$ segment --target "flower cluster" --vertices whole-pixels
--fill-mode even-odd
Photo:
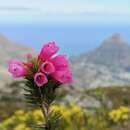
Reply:
[[[109,117],[114,123],[118,123],[123,122],[128,120],[130,116],[130,109],[127,107],[121,106],[120,108],[113,110],[109,113]]]
[[[27,57],[27,63],[22,62],[18,60],[11,60],[9,63],[8,71],[11,73],[14,78],[27,77],[31,77],[33,78],[35,83],[38,87],[42,87],[49,82],[50,78],[52,80],[54,80],[62,84],[65,84],[72,83],[72,73],[70,67],[69,62],[66,56],[67,55],[57,55],[55,54],[59,51],[59,47],[54,43],[56,42],[50,42],[46,44],[45,44],[42,49],[40,53],[37,57],[38,58],[33,58],[31,54],[28,54]]]

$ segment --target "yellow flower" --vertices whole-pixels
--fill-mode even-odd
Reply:
[[[130,117],[126,114],[122,115],[122,117],[123,120],[128,120],[129,118]]]
[[[16,116],[20,116],[21,114],[21,116],[25,114],[23,110],[17,110],[15,113]]]
[[[32,129],[28,127],[24,130],[32,130]]]
[[[20,124],[13,129],[15,130],[25,130],[26,129],[26,125],[24,124]]]
[[[120,122],[124,123],[123,122],[128,120],[129,119],[130,109],[127,107],[121,106],[120,108],[113,110],[109,113],[109,117],[113,122],[118,123],[122,123]]]
[[[43,122],[43,118],[44,120],[41,110],[34,110],[33,113],[32,113],[35,120],[38,124],[44,123]]]
[[[125,113],[129,113],[130,111],[130,109],[127,107],[122,106],[121,105],[120,110]]]

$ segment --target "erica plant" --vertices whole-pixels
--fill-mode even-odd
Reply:
[[[42,111],[44,118],[43,124],[39,126],[33,126],[33,129],[42,130],[60,130],[60,114],[53,111],[50,108],[55,99],[56,95],[56,89],[60,87],[60,85],[65,84],[71,84],[72,82],[72,73],[71,71],[69,62],[66,56],[67,55],[57,55],[55,54],[59,51],[59,47],[54,43],[56,42],[51,42],[49,43],[44,45],[40,53],[37,57],[34,57],[30,54],[27,55],[27,62],[22,62],[18,60],[11,60],[9,63],[8,70],[12,75],[15,78],[21,78],[21,77],[25,79],[25,97],[28,103],[30,103],[33,107],[40,108]]]

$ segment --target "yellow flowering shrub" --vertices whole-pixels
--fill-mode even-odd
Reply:
[[[53,106],[52,109],[56,110],[54,111],[59,111],[61,113],[63,120],[63,122],[64,126],[63,126],[65,130],[81,129],[85,130],[84,129],[87,130],[87,128],[85,129],[85,122],[86,124],[88,123],[84,121],[85,117],[85,113],[83,109],[80,107],[74,104],[71,104],[69,107],[65,106],[60,106],[62,105],[57,106]]]
[[[40,110],[35,110],[31,112],[24,112],[23,110],[19,110],[17,111],[9,118],[4,121],[2,121],[4,122],[0,124],[0,130],[33,130],[30,128],[29,127],[30,124],[42,123],[42,114]]]
[[[25,112],[22,110],[18,110],[9,118],[4,121],[0,125],[0,130],[33,130],[29,127],[31,123],[32,124],[35,126],[35,124],[42,124],[43,118],[42,114],[40,110],[34,110],[31,112]],[[52,111],[53,110],[57,112],[60,112],[62,116],[63,125],[64,130],[70,130],[77,129],[88,130],[84,127],[83,122],[84,124],[84,114],[85,114],[83,110],[78,106],[73,104],[68,107],[61,105],[56,105],[52,107]]]
[[[61,129],[64,130],[112,130],[108,118],[114,122],[115,123],[121,123],[128,120],[130,117],[130,109],[127,107],[123,107],[123,106],[118,109],[112,110],[111,112],[107,111],[100,109],[101,112],[97,112],[100,114],[95,113],[91,113],[88,111],[84,110],[80,107],[74,104],[69,105],[71,106],[58,105],[54,105],[51,109],[57,112],[60,112],[62,116],[62,124]],[[0,125],[0,130],[33,130],[30,126],[32,123],[35,127],[36,124],[42,124],[43,119],[42,112],[39,110],[34,110],[27,112],[26,112],[22,110],[17,110],[11,117],[3,121]],[[102,114],[102,113],[106,113],[106,114]],[[106,116],[107,115],[107,118]]]
[[[110,120],[111,120],[115,123],[123,123],[127,121],[128,121],[128,120],[130,117],[130,109],[127,107],[121,106],[120,108],[113,110],[109,113],[109,116]]]

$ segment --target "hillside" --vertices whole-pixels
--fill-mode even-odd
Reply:
[[[74,72],[75,77],[76,81],[76,86],[84,87],[88,87],[107,86],[111,86],[121,85],[119,86],[126,85],[130,85],[130,48],[129,44],[125,41],[122,35],[118,33],[116,33],[114,34],[108,38],[106,38],[100,46],[94,50],[83,54],[73,60],[72,61]]]
[[[29,53],[34,52],[34,50],[30,48],[16,43],[10,40],[4,36],[2,35],[0,35],[0,60],[1,58],[0,63],[0,92],[3,91],[1,92],[5,91],[9,91],[11,90],[7,89],[5,84],[9,84],[7,83],[12,81],[12,80],[7,70],[7,65],[9,60],[13,58],[18,59],[24,59],[24,58],[28,52]]]

